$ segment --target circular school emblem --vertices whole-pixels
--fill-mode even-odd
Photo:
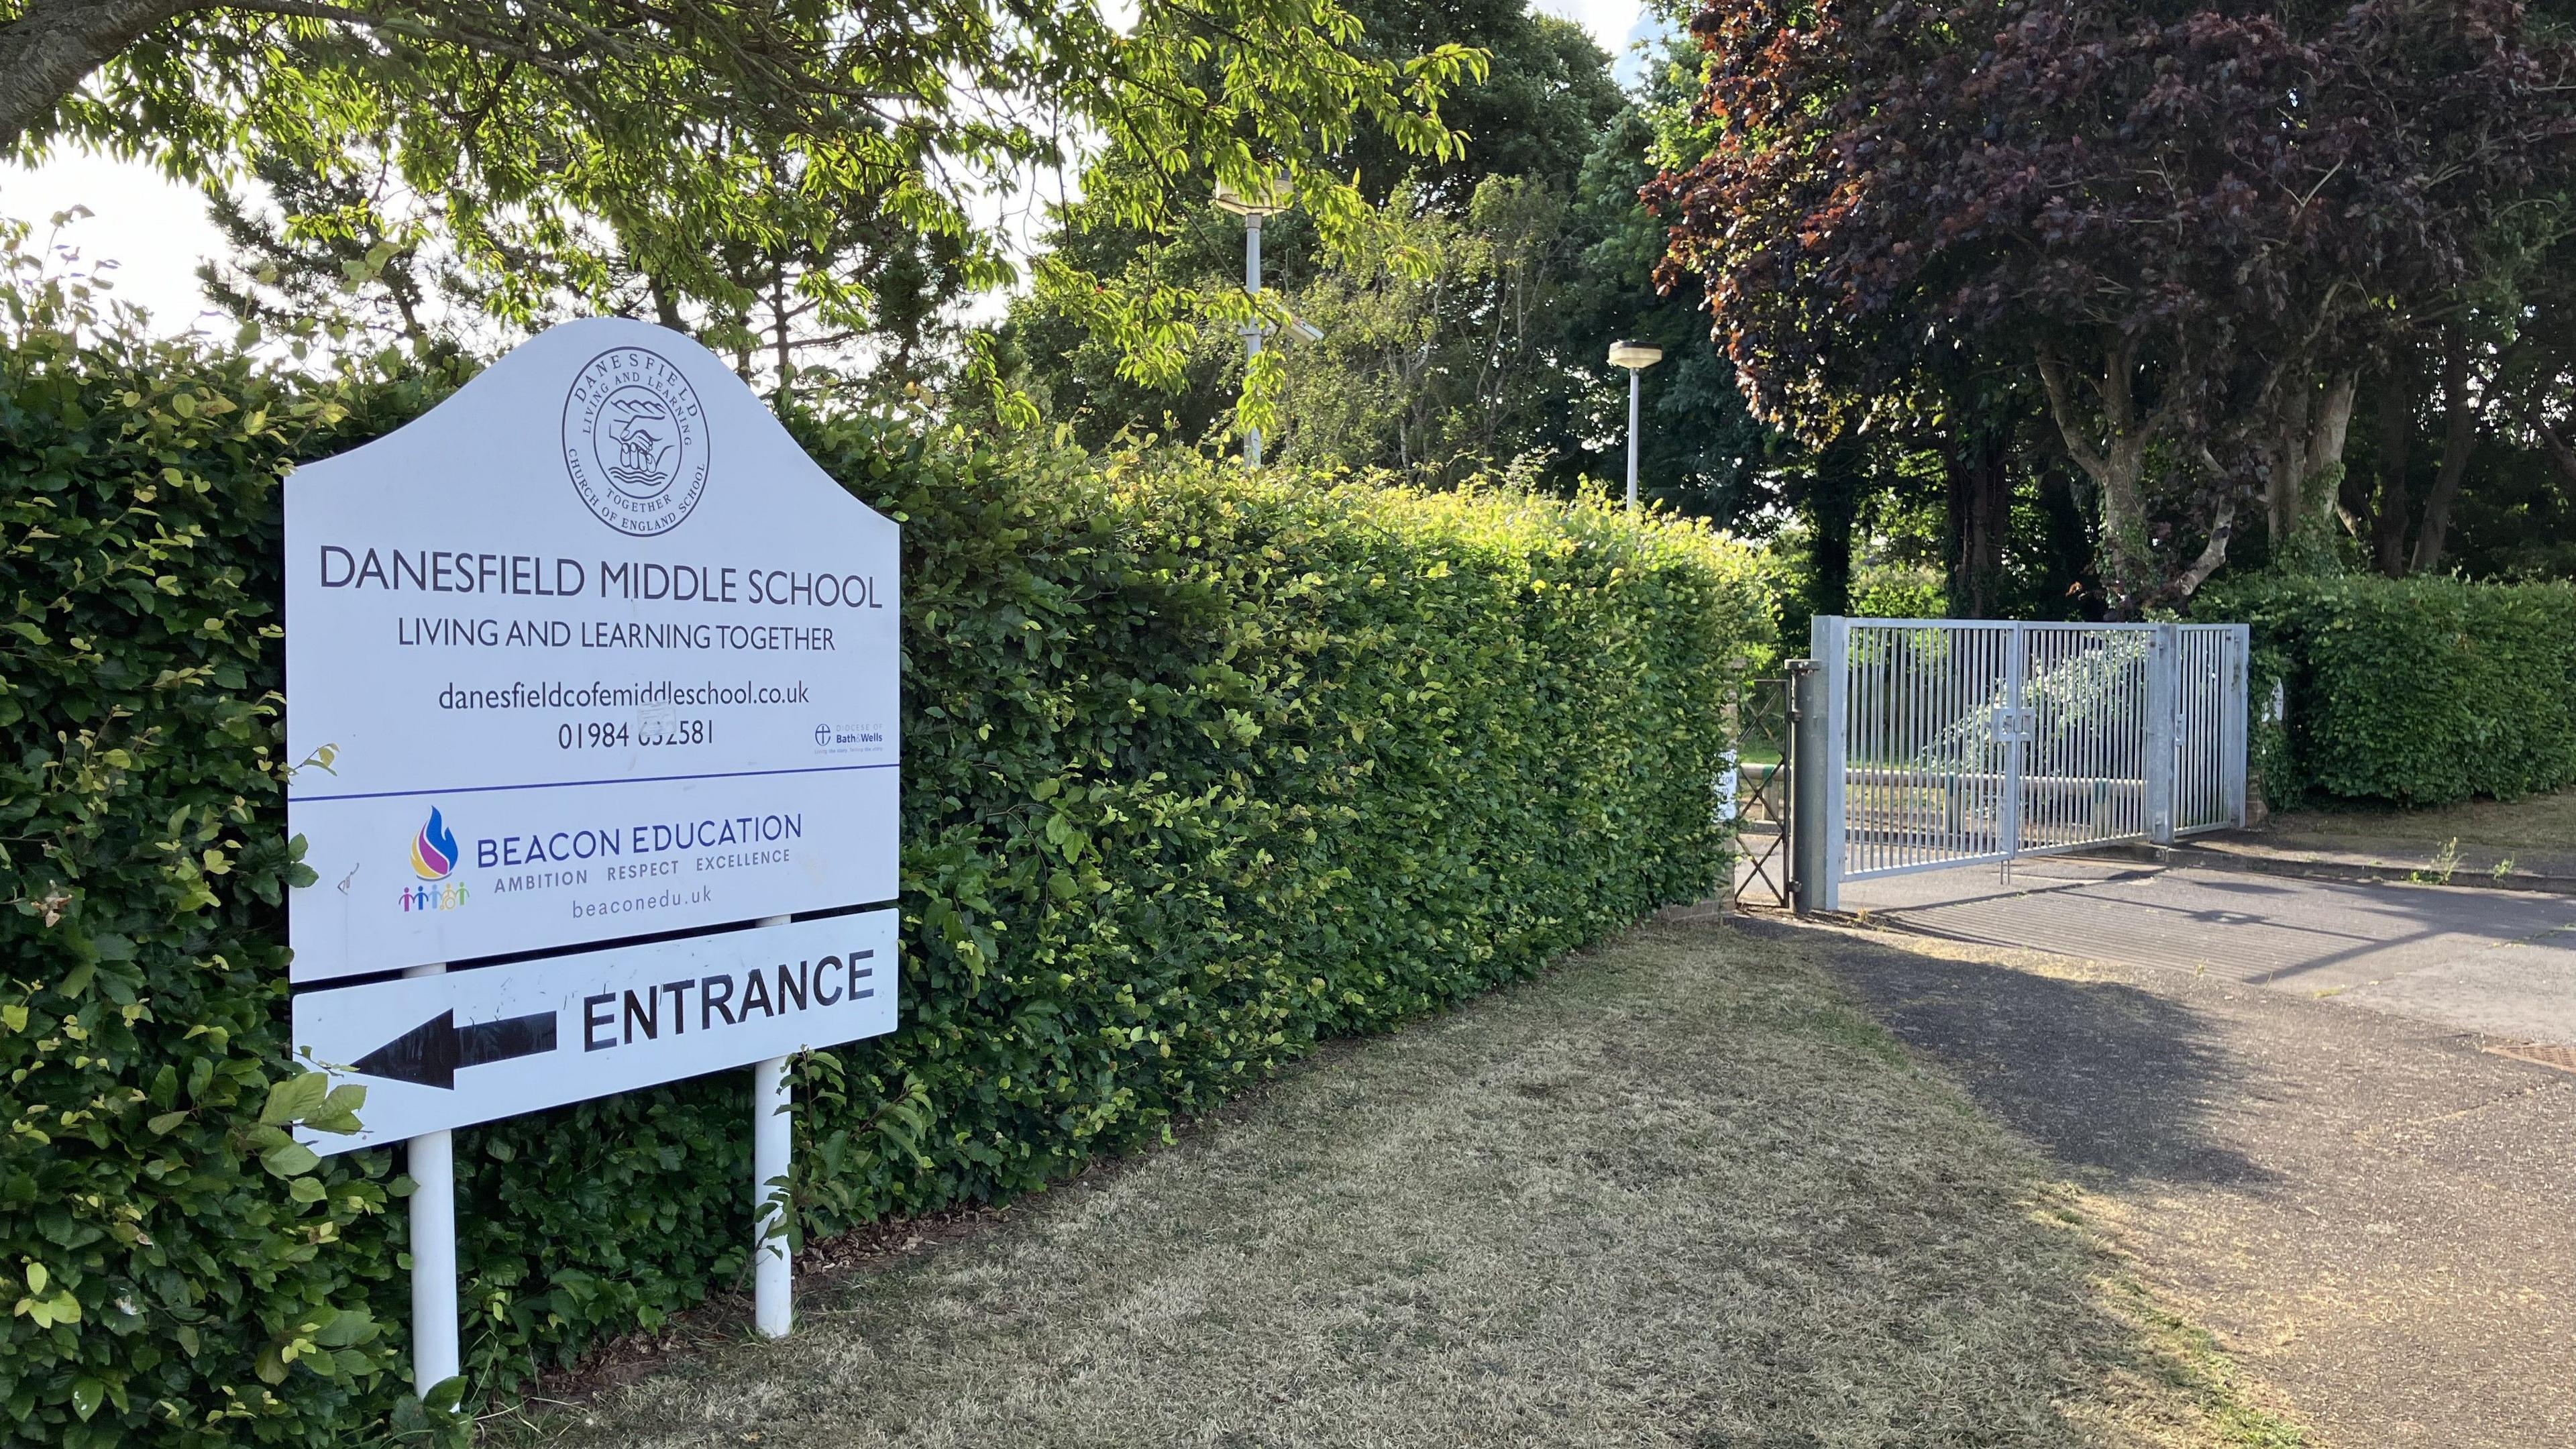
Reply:
[[[710,452],[706,421],[699,398],[679,368],[658,354],[639,348],[619,348],[598,355],[580,370],[564,401],[562,438],[566,468],[576,491],[593,514],[618,532],[641,537],[661,534],[681,524],[698,503],[708,480]]]

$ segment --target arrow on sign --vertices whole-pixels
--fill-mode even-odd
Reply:
[[[451,1009],[358,1059],[352,1067],[355,1073],[452,1090],[457,1069],[555,1051],[557,1044],[557,1018],[551,1011],[456,1027]]]

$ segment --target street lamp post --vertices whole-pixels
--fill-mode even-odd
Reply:
[[[1631,341],[1620,341],[1613,344],[1608,353],[1609,364],[1629,370],[1631,380],[1629,404],[1626,491],[1626,508],[1633,513],[1639,507],[1638,484],[1638,441],[1640,377],[1642,370],[1659,362],[1663,355],[1659,347]]]
[[[1243,217],[1245,229],[1245,286],[1247,295],[1257,299],[1261,290],[1261,237],[1264,218],[1287,210],[1289,203],[1283,187],[1275,179],[1259,195],[1246,195],[1220,180],[1214,196],[1217,208]],[[1246,342],[1247,382],[1254,362],[1262,350],[1263,330],[1256,315],[1241,329]],[[1259,467],[1262,460],[1262,438],[1258,426],[1246,428],[1245,456],[1248,467]]]

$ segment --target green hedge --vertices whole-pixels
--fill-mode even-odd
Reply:
[[[2369,575],[2319,579],[2259,576],[2212,589],[2194,609],[2202,617],[2247,621],[2254,643],[2254,702],[2259,717],[2277,682],[2284,705],[2282,718],[2255,733],[2255,763],[2273,806],[2339,802],[2426,806],[2476,797],[2509,798],[2576,784],[2576,587],[2565,583],[2488,584],[2443,577],[2394,581]]]
[[[802,1065],[797,1223],[805,1233],[1040,1188],[1099,1155],[1140,1145],[1330,1034],[1376,1030],[1492,986],[1718,879],[1724,843],[1709,807],[1729,665],[1765,627],[1749,555],[1701,530],[1508,494],[1427,496],[1273,472],[1254,480],[1191,458],[1090,459],[1057,448],[806,421],[808,447],[861,496],[906,521],[904,988],[900,1031]],[[277,1129],[291,1115],[281,897],[297,866],[282,835],[277,477],[287,461],[340,450],[412,416],[444,389],[434,379],[300,387],[179,348],[24,327],[0,367],[10,631],[0,677],[2,914],[0,1224],[0,1444],[335,1443],[380,1433],[402,1390],[407,1299],[398,1153],[376,1149],[315,1164]],[[746,1083],[739,1072],[459,1133],[459,1211],[470,1372],[487,1388],[682,1309],[739,1280],[749,1228]]]

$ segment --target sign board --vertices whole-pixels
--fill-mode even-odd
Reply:
[[[304,1142],[325,1155],[529,1112],[888,1032],[896,1024],[898,911],[887,909],[428,976],[407,977],[298,994],[292,1025],[299,1060],[368,1091],[354,1136],[298,1129]]]
[[[728,366],[684,336],[625,318],[560,325],[519,347],[420,420],[352,452],[300,468],[285,483],[289,822],[318,878],[289,902],[294,981],[307,982],[891,900],[897,893],[898,528],[823,474]]]

